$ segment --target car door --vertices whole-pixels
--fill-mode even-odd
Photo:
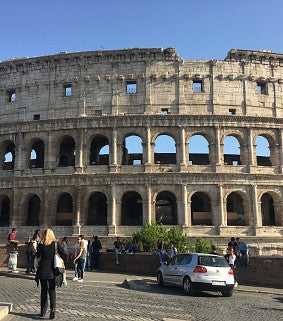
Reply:
[[[174,284],[178,285],[182,285],[183,284],[183,280],[185,275],[188,275],[188,271],[190,270],[190,264],[192,260],[192,255],[190,254],[182,254],[179,259],[176,263],[175,265],[174,278]]]
[[[163,275],[164,282],[174,284],[176,276],[176,267],[178,264],[179,259],[180,261],[180,256],[178,253],[178,255],[170,259],[166,264],[166,266],[164,266],[164,270]]]

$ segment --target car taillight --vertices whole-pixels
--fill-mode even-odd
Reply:
[[[207,271],[207,269],[203,266],[199,266],[199,265],[195,267],[193,271],[195,273],[206,273]]]
[[[229,275],[234,275],[234,272],[232,268],[230,268],[230,270],[228,272]]]

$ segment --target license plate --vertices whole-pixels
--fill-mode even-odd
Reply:
[[[226,282],[224,281],[212,281],[212,285],[223,286],[227,285],[226,284]]]

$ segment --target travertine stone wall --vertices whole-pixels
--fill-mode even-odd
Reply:
[[[0,62],[0,156],[3,161],[8,141],[15,144],[14,167],[9,169],[2,165],[0,172],[0,199],[3,211],[8,211],[1,201],[7,196],[9,200],[10,226],[20,226],[28,232],[32,227],[27,226],[27,215],[30,197],[35,195],[40,199],[39,226],[55,225],[59,198],[62,193],[69,193],[73,200],[72,233],[82,232],[91,235],[94,229],[102,235],[131,233],[136,227],[122,224],[121,207],[123,195],[130,191],[135,191],[141,196],[143,211],[142,225],[154,221],[158,193],[168,190],[176,199],[177,224],[191,235],[256,235],[282,237],[283,230],[282,195],[283,55],[268,51],[230,50],[225,60],[185,60],[179,57],[174,48],[160,49],[134,49],[125,50],[66,53],[40,57],[16,59]],[[176,163],[163,165],[154,162],[154,140],[161,134],[167,134],[176,141]],[[107,200],[107,225],[94,226],[87,225],[89,199],[94,192],[104,193]],[[194,135],[203,135],[209,143],[209,165],[189,165],[188,141]],[[197,191],[209,196],[211,207],[211,225],[193,224],[191,204],[193,196]],[[132,134],[140,136],[142,143],[142,162],[139,166],[123,165],[123,139]],[[106,137],[109,142],[109,163],[98,166],[90,166],[90,145],[96,135]],[[245,215],[243,227],[227,224],[227,197],[234,192],[241,196]],[[226,136],[234,136],[239,140],[241,162],[236,167],[225,164],[223,153],[223,141]],[[66,137],[71,137],[75,144],[73,155],[75,160],[73,166],[58,166],[60,145]],[[268,138],[270,152],[270,166],[258,166],[255,141],[258,134]],[[266,192],[273,198],[276,225],[263,226],[261,208],[262,197]],[[38,139],[44,143],[44,166],[35,168],[29,166],[31,148]],[[67,233],[66,227],[56,226],[57,232]],[[3,227],[4,234],[10,227]]]

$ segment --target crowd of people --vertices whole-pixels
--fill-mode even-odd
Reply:
[[[93,240],[89,241],[85,239],[84,235],[79,235],[74,246],[70,247],[68,237],[64,237],[59,242],[51,229],[46,229],[41,238],[40,230],[36,230],[26,244],[27,265],[26,274],[35,274],[37,282],[41,284],[41,311],[40,316],[44,317],[46,313],[48,305],[48,293],[50,304],[50,319],[55,318],[56,304],[56,286],[67,285],[66,274],[64,273],[60,280],[58,279],[54,268],[54,257],[57,252],[61,256],[66,266],[73,263],[74,269],[74,274],[73,281],[83,282],[85,270],[96,271],[100,270],[100,252],[102,248],[102,244],[97,235],[93,235]],[[218,254],[216,246],[212,245],[210,254],[223,255],[233,270],[238,265],[246,267],[250,264],[249,259],[250,254],[247,243],[239,238],[231,237],[228,243],[226,253],[222,254]],[[119,255],[124,252],[128,254],[134,254],[138,252],[143,252],[143,246],[142,242],[139,238],[134,237],[131,244],[127,247],[123,245],[120,237],[117,237],[113,245],[113,250],[116,264],[119,264]],[[178,254],[177,248],[172,241],[165,251],[163,239],[159,238],[156,243],[156,254],[161,262],[171,259]],[[16,236],[18,230],[14,227],[8,237],[8,245],[17,250],[19,242]]]
[[[231,237],[227,245],[226,253],[224,255],[229,265],[234,269],[238,265],[244,267],[248,267],[250,263],[249,259],[250,255],[249,249],[247,243],[239,238]],[[223,254],[217,252],[217,249],[215,245],[212,245],[210,254],[221,255]]]

